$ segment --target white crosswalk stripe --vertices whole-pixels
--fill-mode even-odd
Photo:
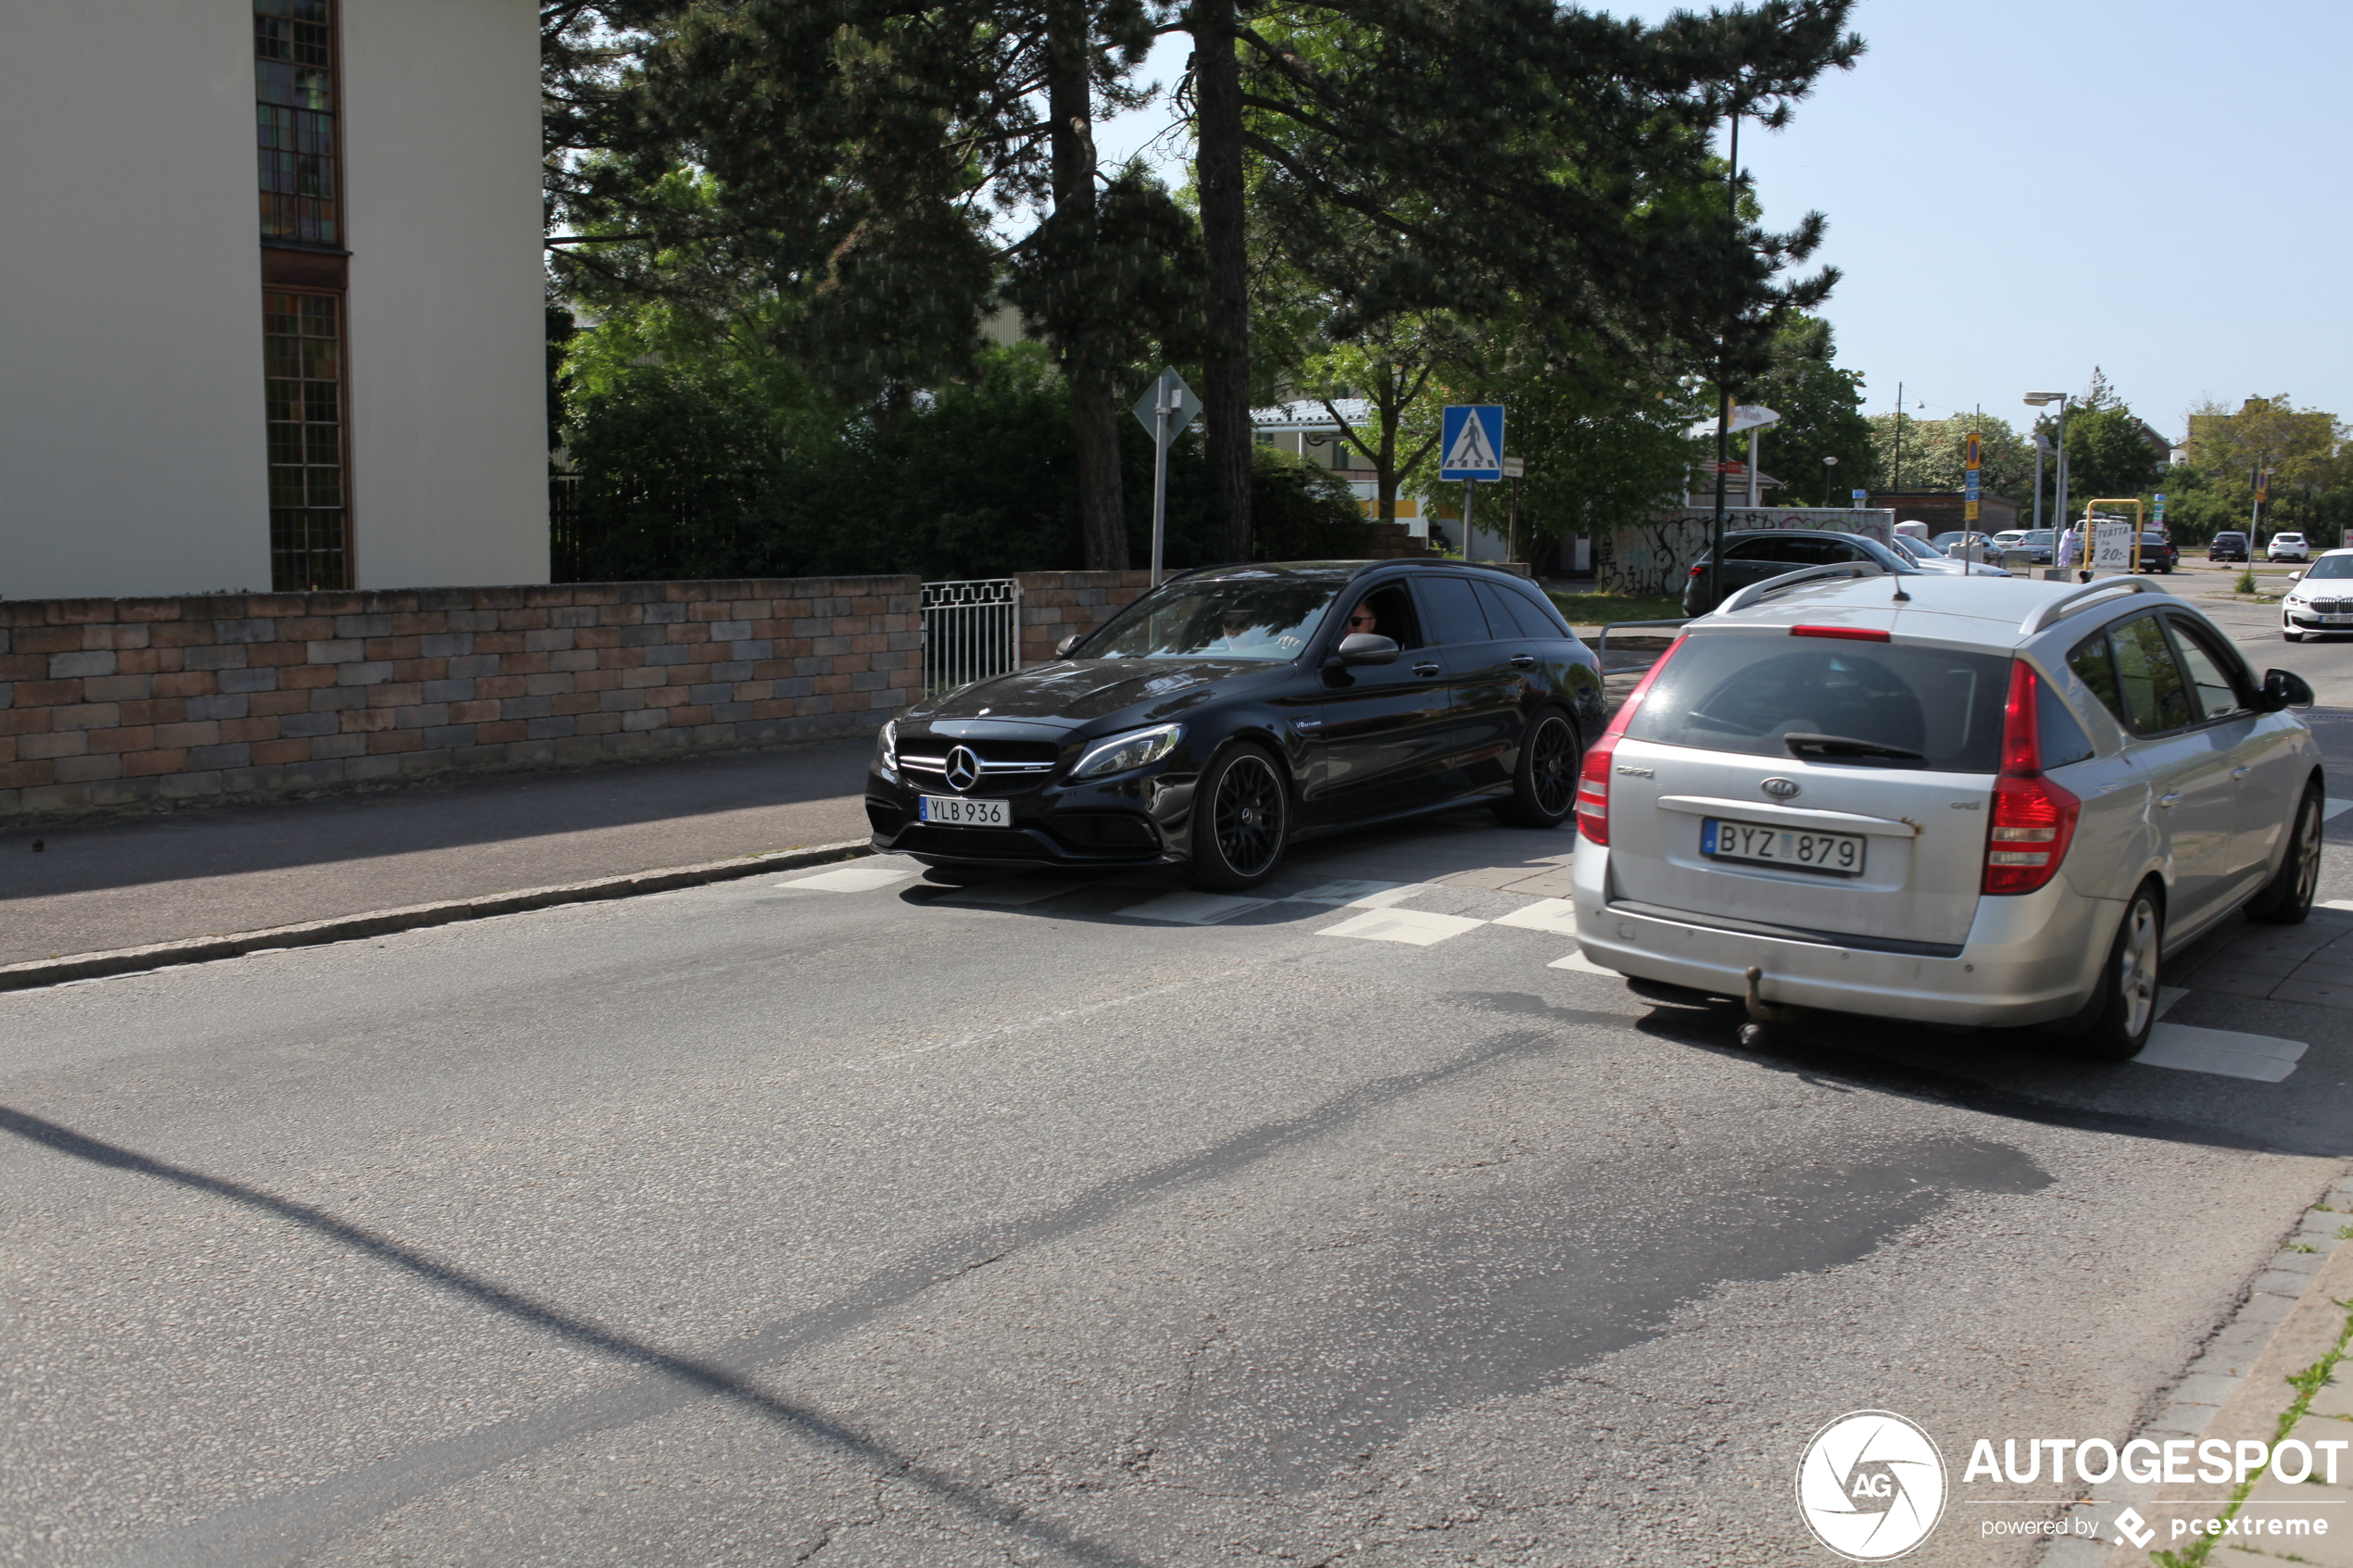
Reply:
[[[811,876],[774,884],[775,887],[807,891],[847,892],[871,891],[912,879],[921,868],[910,869],[896,865],[855,865]]]
[[[1436,884],[1415,883],[1403,884],[1375,881],[1344,881],[1328,884],[1300,893],[1286,896],[1287,900],[1338,906],[1373,909],[1390,907],[1430,888]]]
[[[1252,898],[1197,892],[1173,892],[1118,911],[1125,918],[1179,923],[1201,924],[1217,923],[1236,916],[1270,906],[1275,900],[1265,898]]]
[[[1554,898],[1537,899],[1526,907],[1495,918],[1491,923],[1570,935],[1576,933],[1574,906],[1571,900]]]
[[[1491,922],[1482,920],[1401,909],[1375,909],[1318,931],[1317,935],[1394,942],[1428,947]]]

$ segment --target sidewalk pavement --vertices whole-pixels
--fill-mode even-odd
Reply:
[[[0,833],[0,965],[273,927],[406,906],[472,897],[864,837],[869,831],[860,797],[872,742],[862,739],[743,755],[661,760],[270,805],[226,806],[68,825],[13,824]]]

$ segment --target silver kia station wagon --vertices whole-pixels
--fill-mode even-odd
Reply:
[[[1590,960],[1621,974],[1749,1000],[1753,1016],[1811,1008],[1959,1026],[2043,1025],[2096,1057],[2137,1054],[2155,1021],[2161,960],[2236,909],[2275,923],[2305,919],[2318,881],[2323,812],[2322,765],[2313,736],[2287,709],[2311,703],[2310,686],[2286,671],[2254,676],[2229,638],[2198,610],[2136,577],[2079,583],[1870,574],[1868,568],[1826,565],[1743,588],[1714,613],[1690,622],[1582,759],[1574,876],[1579,946]]]

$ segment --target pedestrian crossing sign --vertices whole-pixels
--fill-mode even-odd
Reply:
[[[1443,408],[1441,430],[1441,465],[1439,477],[1443,481],[1501,481],[1503,472],[1504,408],[1499,405],[1450,405]]]

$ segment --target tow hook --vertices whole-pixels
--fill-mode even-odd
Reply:
[[[1761,997],[1762,969],[1751,965],[1745,972],[1746,987],[1745,1005],[1750,1022],[1743,1025],[1739,1032],[1739,1042],[1743,1047],[1755,1048],[1762,1046],[1768,1038],[1767,1025],[1794,1023],[1802,1015],[1802,1010],[1790,1006],[1768,1004]]]

